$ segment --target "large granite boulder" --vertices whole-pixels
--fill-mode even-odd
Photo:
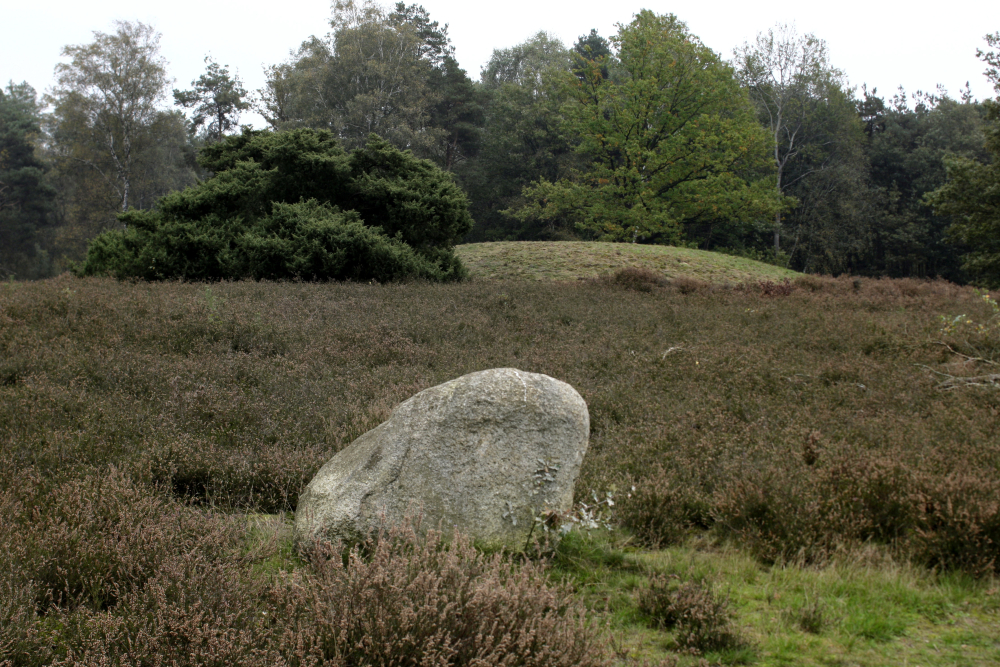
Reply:
[[[523,549],[536,517],[546,510],[565,511],[571,509],[574,486],[589,441],[589,417],[585,401],[570,385],[544,375],[503,368],[473,373],[420,392],[396,407],[388,420],[363,435],[325,464],[300,496],[295,519],[296,541],[300,546],[317,538],[354,543],[382,527],[396,523],[421,514],[423,526],[457,529],[487,546]]]

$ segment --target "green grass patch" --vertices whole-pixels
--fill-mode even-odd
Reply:
[[[887,554],[871,551],[867,563],[853,557],[814,568],[792,563],[766,566],[733,546],[723,546],[698,538],[681,545],[658,550],[636,549],[627,535],[595,531],[573,535],[557,550],[551,577],[570,581],[592,611],[606,619],[618,664],[698,664],[702,658],[713,664],[794,665],[988,665],[1000,662],[1000,596],[995,579],[977,581],[962,575],[936,573],[893,560]],[[657,628],[640,609],[640,598],[656,576],[697,583],[729,602],[733,628],[744,635],[746,647],[697,655],[678,649],[675,630]]]

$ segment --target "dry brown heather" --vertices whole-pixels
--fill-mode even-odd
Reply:
[[[109,654],[124,664],[144,664],[151,654],[210,664],[313,664],[322,656],[337,664],[359,664],[352,647],[365,636],[411,636],[371,664],[430,654],[444,643],[455,648],[451,664],[475,664],[470,655],[511,655],[509,664],[600,664],[600,652],[562,591],[546,587],[537,568],[516,572],[458,542],[444,553],[404,534],[365,562],[372,570],[293,566],[282,541],[250,549],[244,513],[293,510],[299,492],[326,459],[387,417],[392,407],[419,390],[473,371],[509,365],[571,383],[589,404],[593,434],[577,493],[618,489],[619,519],[648,544],[665,544],[699,529],[744,545],[765,560],[793,557],[814,560],[864,542],[880,542],[919,562],[984,574],[1000,564],[1000,390],[985,385],[943,389],[931,369],[953,375],[979,375],[990,366],[959,355],[1000,359],[998,334],[941,339],[939,315],[963,313],[986,320],[986,305],[968,290],[939,282],[800,278],[798,282],[719,287],[632,271],[613,279],[567,283],[475,281],[463,284],[135,284],[67,277],[0,288],[0,664],[95,663]],[[338,599],[353,601],[357,623],[316,613]],[[498,621],[498,636],[486,634],[472,617]],[[510,616],[531,620],[510,627]]]

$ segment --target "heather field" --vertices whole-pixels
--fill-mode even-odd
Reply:
[[[477,277],[459,284],[151,283],[68,277],[0,287],[0,665],[158,665],[985,665],[1000,662],[1000,369],[1000,330],[989,298],[944,282],[751,275],[726,284],[635,269],[584,280],[506,280]],[[527,555],[483,554],[461,538],[445,540],[403,527],[349,554],[318,553],[307,563],[291,552],[288,529],[298,493],[323,463],[415,392],[469,372],[505,365],[547,374],[572,384],[589,403],[592,439],[576,491],[581,504],[612,497],[597,510],[612,528],[575,532],[553,551],[542,546]]]

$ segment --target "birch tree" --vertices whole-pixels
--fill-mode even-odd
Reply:
[[[813,151],[827,141],[811,121],[816,107],[826,100],[834,87],[838,90],[843,73],[831,67],[826,43],[811,34],[798,35],[794,27],[786,24],[758,34],[753,44],[746,43],[734,52],[734,61],[741,84],[746,88],[773,140],[773,158],[777,171],[776,187],[779,195],[783,195],[798,182],[826,165],[825,161],[815,162],[807,169],[791,173],[796,162],[801,160],[805,152]],[[774,252],[779,253],[782,231],[782,212],[779,208],[774,217]]]
[[[138,22],[116,21],[114,33],[95,32],[92,44],[65,46],[61,54],[70,61],[56,66],[57,84],[50,99],[55,106],[55,117],[73,121],[76,143],[89,143],[96,151],[86,151],[69,157],[95,171],[113,192],[119,211],[127,211],[130,205],[136,166],[151,128],[158,119],[158,107],[165,97],[169,82],[166,72],[166,62],[159,52],[160,34],[151,26]]]

